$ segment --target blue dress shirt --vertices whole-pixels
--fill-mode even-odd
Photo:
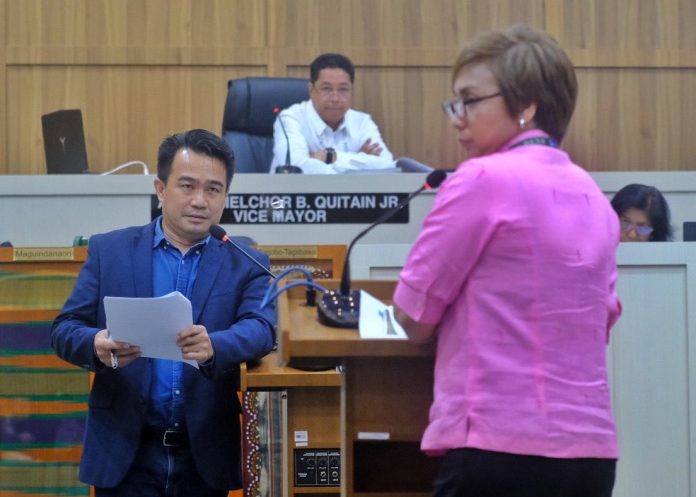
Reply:
[[[162,296],[177,290],[189,299],[195,282],[202,252],[210,237],[190,248],[185,256],[167,240],[161,227],[162,217],[156,222],[152,256],[153,266],[153,296]],[[146,425],[159,429],[170,429],[185,431],[184,403],[183,376],[184,362],[159,359],[153,359],[153,378],[150,394],[150,403],[146,418]]]

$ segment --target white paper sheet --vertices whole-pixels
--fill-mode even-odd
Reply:
[[[106,316],[107,326],[112,338],[117,341],[127,342],[140,347],[143,357],[176,360],[184,362],[198,368],[197,360],[183,360],[181,350],[176,344],[176,334],[184,328],[192,324],[192,310],[190,301],[180,292],[176,291],[160,297],[149,298],[103,297]]]
[[[393,311],[393,306],[388,306],[365,291],[361,289],[360,300],[360,307],[359,330],[361,339],[407,339],[407,335],[403,329],[394,318]]]

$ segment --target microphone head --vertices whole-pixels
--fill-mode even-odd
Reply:
[[[302,169],[298,166],[290,165],[280,165],[282,166],[277,166],[275,170],[276,174],[301,174],[303,173]]]
[[[427,175],[425,183],[428,188],[438,188],[442,182],[446,179],[446,172],[443,170],[434,170]]]
[[[214,238],[223,241],[227,238],[227,236],[226,232],[221,226],[214,224],[209,227],[209,232]]]

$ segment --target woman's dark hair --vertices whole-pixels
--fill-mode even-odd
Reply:
[[[669,207],[662,193],[656,187],[639,184],[629,184],[618,191],[610,202],[615,211],[620,216],[630,208],[634,208],[645,212],[653,229],[649,241],[668,241],[672,240],[673,236],[672,228],[670,222],[670,212]]]
[[[171,172],[171,167],[177,152],[181,149],[185,148],[199,154],[218,159],[225,165],[226,171],[226,185],[228,189],[232,180],[234,172],[234,158],[233,153],[229,146],[223,139],[211,132],[203,129],[195,129],[169,136],[163,140],[158,150],[157,176],[165,185]]]

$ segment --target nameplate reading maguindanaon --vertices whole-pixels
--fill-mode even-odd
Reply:
[[[228,196],[221,220],[221,224],[355,224],[372,223],[387,211],[394,208],[408,197],[408,193],[320,193],[294,194],[290,193],[278,194],[236,194],[232,193]],[[405,224],[409,222],[409,209],[407,204],[385,222]],[[156,218],[161,212],[157,197],[152,195],[152,219]]]

